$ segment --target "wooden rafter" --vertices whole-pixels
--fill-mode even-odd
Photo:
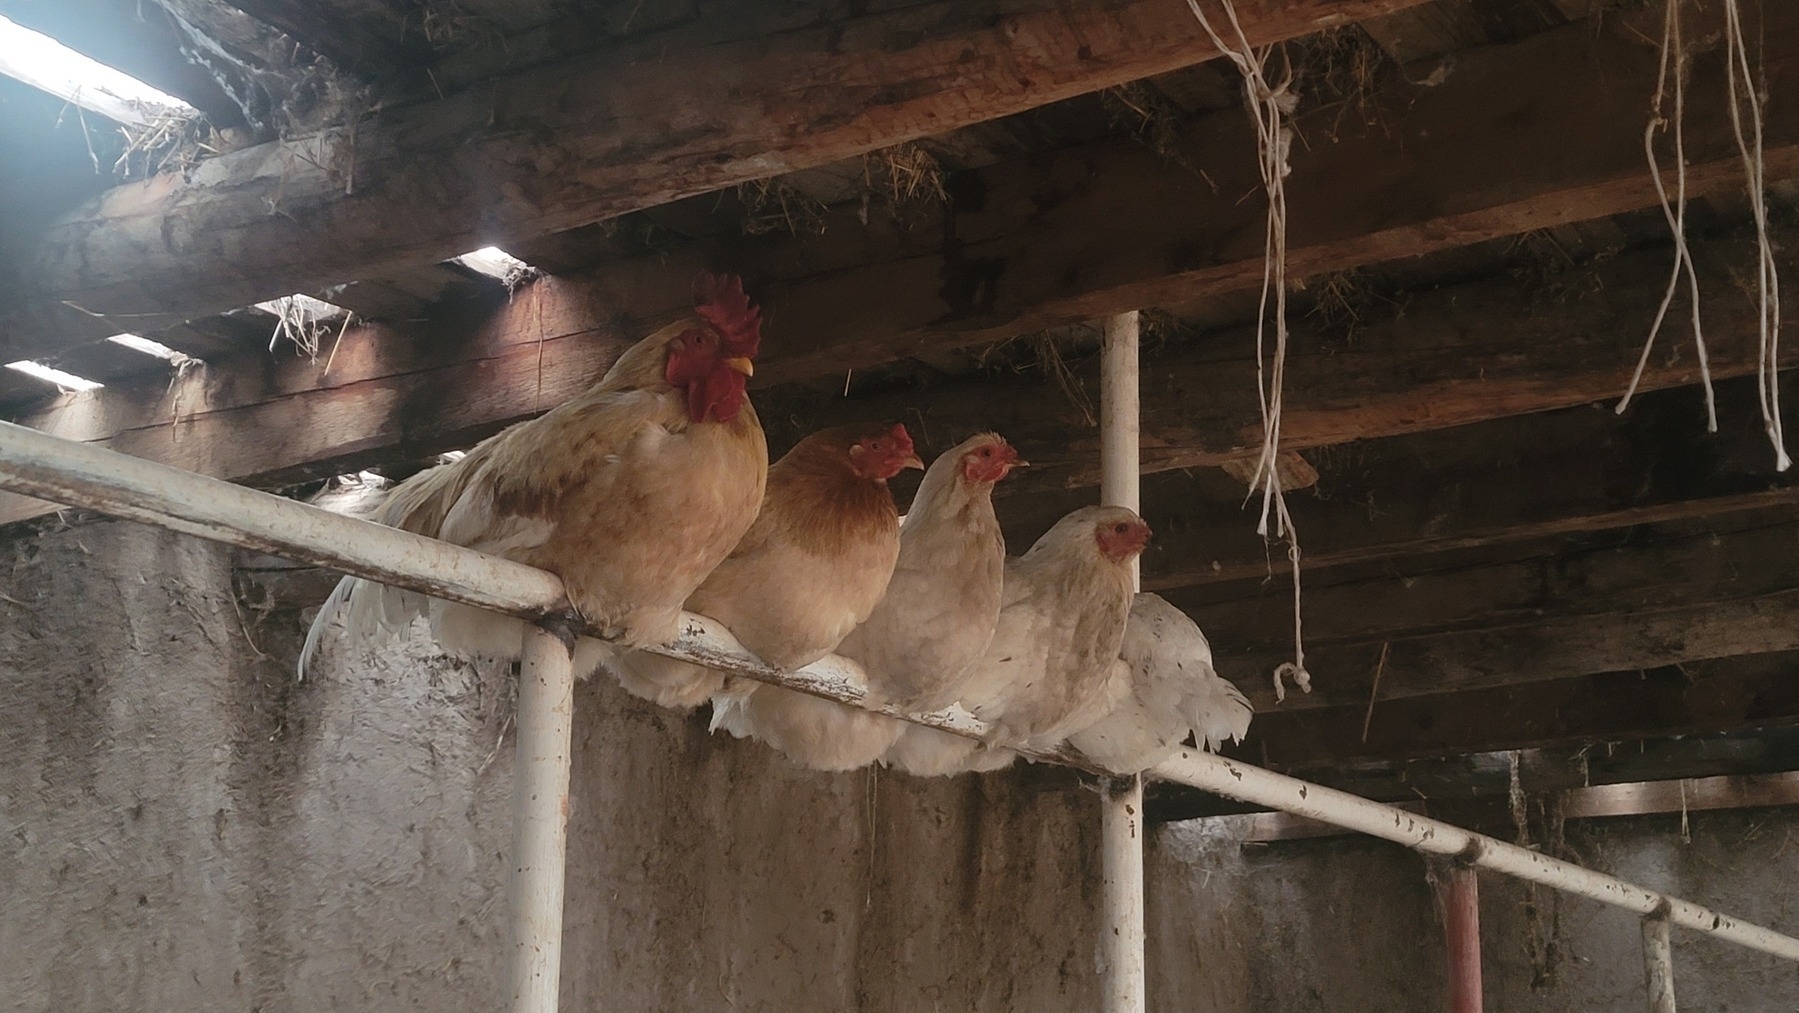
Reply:
[[[51,228],[21,255],[21,281],[0,321],[0,349],[9,355],[36,353],[95,333],[77,309],[146,327],[378,273],[385,268],[452,257],[500,238],[539,235],[747,180],[830,161],[1201,61],[1213,54],[1190,16],[1168,0],[1069,6],[1037,0],[937,0],[811,24],[773,37],[717,44],[713,25],[534,70],[432,102],[385,111],[356,125],[236,152],[205,163],[189,176],[118,188]],[[1418,0],[1263,0],[1244,13],[1250,40],[1263,45]]]
[[[278,30],[347,71],[369,79],[385,78],[401,71],[417,71],[430,56],[431,50],[416,19],[409,20],[403,7],[379,0],[227,0],[231,6]]]
[[[261,350],[213,363],[189,388],[164,382],[108,390],[23,417],[24,423],[235,481],[284,482],[456,447],[574,396],[646,324],[614,317],[600,285],[550,278],[527,287],[476,325],[461,322],[417,332],[380,327],[350,329],[332,357],[274,362]],[[1666,252],[1648,251],[1610,259],[1594,268],[1586,296],[1533,304],[1532,284],[1507,278],[1447,287],[1412,300],[1401,318],[1362,326],[1352,352],[1324,340],[1300,340],[1291,370],[1296,379],[1288,412],[1290,445],[1305,446],[1379,438],[1586,403],[1621,392],[1664,277]],[[986,426],[1007,433],[1039,467],[1012,492],[1090,484],[1091,431],[1054,384],[1013,377],[1000,382],[978,379],[865,399],[760,395],[777,437],[857,417],[903,417],[933,449]],[[1253,342],[1247,333],[1170,345],[1145,357],[1146,474],[1228,461],[1254,440]],[[1742,300],[1716,299],[1707,304],[1718,376],[1753,371],[1751,307]],[[1648,390],[1693,382],[1691,359],[1658,359],[1644,379]],[[1726,265],[1741,249],[1700,245],[1712,287],[1728,286]],[[8,499],[0,520],[15,520],[44,508]],[[770,324],[769,357],[778,360],[784,313]],[[1244,545],[1240,561],[1253,567],[1262,550]],[[1034,538],[1033,522],[1023,518],[1018,531]]]

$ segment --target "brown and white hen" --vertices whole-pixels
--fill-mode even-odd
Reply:
[[[697,283],[694,315],[663,328],[629,348],[592,389],[540,417],[514,425],[455,461],[421,473],[396,486],[375,517],[376,521],[549,570],[561,576],[572,607],[617,646],[636,647],[672,639],[682,604],[734,547],[755,519],[767,476],[767,445],[745,387],[760,340],[760,316],[735,276],[703,275]],[[516,658],[522,652],[523,621],[348,577],[338,585],[310,629],[299,667],[302,677],[330,617],[347,602],[346,626],[353,640],[400,629],[423,613],[443,646],[459,655]]]
[[[769,469],[766,494],[756,521],[738,545],[687,600],[687,609],[722,622],[747,649],[778,670],[794,670],[827,655],[875,606],[887,586],[899,549],[898,516],[886,481],[902,469],[920,465],[903,425],[861,425],[836,426],[807,436]],[[629,691],[666,706],[689,709],[724,689],[724,676],[712,670],[647,652],[633,652],[607,662]],[[747,680],[733,680],[730,697],[798,695]]]
[[[998,615],[1005,546],[990,498],[995,483],[1024,462],[1002,437],[984,432],[941,454],[930,466],[900,527],[898,560],[881,602],[835,650],[864,667],[869,701],[892,704],[908,711],[935,710],[953,701],[990,639]],[[881,756],[905,727],[903,722],[808,695],[758,687],[745,697],[715,699],[715,726],[765,740],[802,766],[824,770],[847,770],[869,765]]]

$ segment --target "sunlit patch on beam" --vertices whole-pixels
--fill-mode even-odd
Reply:
[[[489,246],[455,258],[453,262],[485,276],[501,281],[510,287],[538,273],[532,266],[496,247]]]
[[[198,361],[192,357],[153,340],[133,334],[126,333],[112,336],[105,340],[139,353],[159,359],[178,367],[190,362]]]
[[[33,361],[22,360],[4,364],[7,368],[42,381],[53,384],[65,390],[73,392],[84,392],[102,388],[104,384],[80,376]]]

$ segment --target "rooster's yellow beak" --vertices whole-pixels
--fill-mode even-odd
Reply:
[[[724,360],[723,364],[728,368],[747,377],[752,377],[754,373],[753,361],[746,357],[732,357]]]

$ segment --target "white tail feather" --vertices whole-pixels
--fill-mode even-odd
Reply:
[[[924,726],[906,724],[893,744],[882,757],[882,761],[888,766],[919,777],[939,777],[1001,769],[1014,762],[1017,754],[1008,749],[989,747],[977,741]]]
[[[296,679],[303,682],[309,667],[318,650],[324,628],[343,606],[357,578],[345,577],[339,581],[320,608],[309,628],[296,665]]]
[[[901,733],[905,723],[819,697],[778,687],[751,683],[745,688],[730,687],[713,697],[712,730],[723,728],[740,738],[751,737],[768,744],[799,765],[813,770],[842,771],[861,768],[878,761]]]
[[[709,732],[715,734],[722,730],[739,739],[752,737],[753,732],[745,705],[749,697],[756,692],[757,684],[752,680],[734,679],[727,682],[724,689],[712,696],[711,701],[712,713],[708,728]]]
[[[725,679],[723,673],[644,651],[620,651],[583,637],[576,645],[577,674],[584,671],[580,666],[585,660],[595,658],[604,663],[628,692],[664,707],[686,712],[707,701],[723,688]],[[590,642],[597,646],[583,648]]]

